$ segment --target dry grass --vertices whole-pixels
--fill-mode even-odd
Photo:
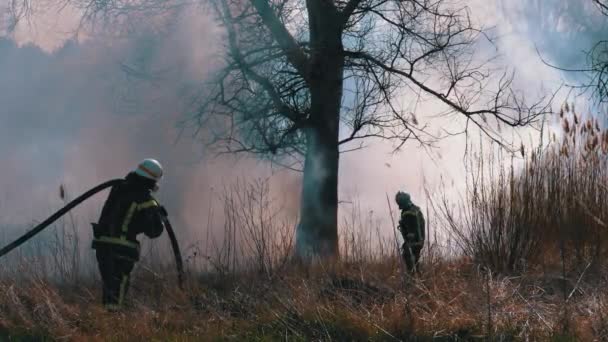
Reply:
[[[74,291],[64,291],[60,288],[35,279],[17,284],[10,282],[0,282],[0,325],[4,334],[31,336],[37,334],[58,340],[141,341],[164,340],[194,341],[209,340],[397,340],[438,337],[448,340],[487,338],[490,334],[496,339],[548,339],[564,332],[583,340],[608,338],[605,318],[608,313],[607,296],[601,289],[608,284],[605,278],[592,282],[582,281],[567,289],[573,294],[564,304],[559,277],[526,276],[490,278],[471,263],[460,261],[435,265],[418,279],[409,279],[404,285],[397,268],[388,260],[378,264],[340,264],[329,267],[317,266],[307,270],[292,269],[274,274],[271,279],[258,273],[226,277],[210,276],[191,279],[187,292],[177,292],[172,282],[156,286],[141,278],[136,280],[138,286],[133,292],[131,309],[118,314],[106,313],[98,303],[98,288],[83,286]]]

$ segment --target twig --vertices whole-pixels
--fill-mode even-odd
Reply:
[[[492,335],[493,325],[492,318],[491,297],[490,289],[491,283],[491,272],[488,268],[487,273],[486,281],[487,299],[487,309],[488,331],[488,336],[491,341],[492,339]]]
[[[573,289],[569,295],[566,300],[567,301],[571,298],[577,289],[580,284],[581,281],[588,268],[591,266],[591,262],[590,261],[579,277]]]
[[[586,214],[590,216],[594,221],[603,227],[607,229],[608,225],[605,223],[599,218],[592,213],[589,209],[583,202],[580,198],[577,198],[577,201],[581,207],[582,207]]]
[[[517,295],[522,299],[533,313],[537,315],[541,322],[543,322],[551,332],[553,329],[553,327],[540,315],[530,303],[528,300],[523,297],[519,291],[517,291]]]
[[[384,333],[388,336],[392,338],[397,341],[401,341],[400,339],[394,336],[374,322],[371,322],[375,327]]]

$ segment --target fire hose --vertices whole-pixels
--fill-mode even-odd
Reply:
[[[70,202],[45,220],[23,235],[11,243],[0,249],[0,258],[21,245],[39,233],[61,217],[80,204],[97,193],[105,189],[122,183],[125,179],[114,179],[109,181],[102,183],[86,192]],[[183,280],[184,276],[183,263],[178,243],[173,229],[168,219],[166,211],[163,208],[162,213],[163,221],[167,230],[168,235],[170,239],[175,258],[178,277],[178,284],[180,288],[183,288]]]
[[[163,207],[163,219],[171,244],[175,259],[178,279],[178,286],[183,290],[184,271],[182,258],[180,250],[174,231],[166,213]]]

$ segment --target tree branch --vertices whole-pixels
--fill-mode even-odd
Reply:
[[[598,6],[600,10],[604,15],[608,15],[608,4],[605,3],[604,0],[593,0],[594,3]]]
[[[362,2],[364,0],[349,0],[347,4],[341,12],[342,19],[344,24],[348,21],[353,14],[354,12]]]
[[[431,88],[413,76],[411,71],[406,72],[385,64],[383,62],[364,52],[354,52],[344,51],[347,57],[365,60],[373,64],[390,73],[399,75],[407,79],[425,92],[433,96],[454,110],[468,117],[478,115],[489,114],[494,116],[501,121],[506,124],[513,127],[524,125],[530,122],[527,120],[521,120],[523,119],[509,121],[502,116],[500,110],[502,107],[497,102],[500,97],[500,93],[504,90],[504,84],[499,88],[499,92],[495,98],[496,102],[494,108],[469,111],[462,103],[457,103],[450,99],[445,95]],[[512,109],[520,109],[518,108],[509,108]]]
[[[284,25],[274,13],[266,0],[250,0],[252,4],[256,9],[262,20],[280,46],[282,50],[286,55],[289,61],[299,73],[301,77],[308,81],[309,81],[309,62],[308,58]]]

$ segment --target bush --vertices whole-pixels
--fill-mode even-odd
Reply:
[[[454,213],[445,199],[438,207],[443,218],[461,250],[479,264],[498,272],[522,271],[526,267],[584,264],[597,265],[606,255],[606,215],[608,211],[608,192],[605,185],[608,178],[606,163],[608,155],[608,131],[601,129],[597,119],[589,118],[584,120],[574,111],[574,107],[566,104],[556,116],[561,123],[559,131],[550,132],[550,142],[533,149],[529,155],[523,145],[519,153],[524,162],[517,166],[515,156],[511,157],[511,164],[508,170],[494,157],[479,158],[475,162],[475,172],[471,173],[466,202],[458,207],[459,213]]]

